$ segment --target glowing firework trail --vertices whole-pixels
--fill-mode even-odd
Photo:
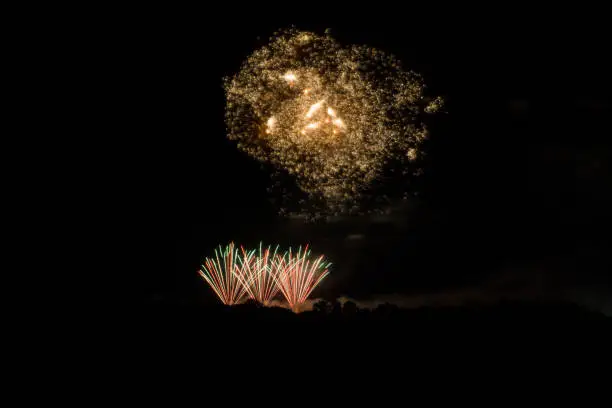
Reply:
[[[255,251],[248,252],[242,247],[243,257],[243,267],[241,270],[240,279],[245,287],[249,297],[264,305],[269,305],[270,301],[275,297],[279,290],[276,277],[277,269],[273,267],[277,254],[278,246],[271,253],[271,247],[264,248],[262,243],[260,243],[258,255],[254,257]]]
[[[301,306],[316,287],[329,273],[330,262],[325,262],[322,255],[315,259],[311,258],[310,252],[307,245],[302,252],[301,246],[296,254],[292,253],[291,248],[283,257],[278,256],[274,265],[278,270],[277,283],[280,290],[294,312],[298,312]]]
[[[418,74],[402,70],[400,60],[381,51],[367,46],[342,46],[327,34],[323,36],[291,29],[280,32],[272,38],[269,44],[253,52],[247,59],[237,74],[224,82],[227,100],[226,117],[229,138],[238,142],[238,147],[256,159],[270,163],[294,176],[299,187],[309,195],[323,198],[330,208],[339,208],[357,198],[362,190],[382,174],[384,164],[392,158],[409,162],[417,159],[421,144],[427,136],[427,131],[421,120],[421,112],[432,113],[440,107],[441,98],[428,104],[424,98],[425,85]]]
[[[229,305],[233,305],[241,302],[246,295],[247,287],[243,284],[245,271],[245,261],[247,265],[251,260],[252,254],[243,254],[245,258],[241,258],[239,252],[235,247],[234,243],[230,243],[223,250],[221,246],[215,250],[215,258],[206,258],[203,266],[199,273],[210,286],[224,304]]]

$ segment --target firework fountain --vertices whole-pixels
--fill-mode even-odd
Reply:
[[[313,291],[329,273],[331,263],[327,262],[323,255],[315,258],[307,246],[298,248],[297,252],[289,250],[281,254],[277,245],[273,251],[271,246],[265,247],[261,243],[258,250],[248,250],[241,246],[239,251],[232,242],[223,249],[221,245],[215,252],[215,257],[205,259],[204,264],[199,272],[204,279],[223,303],[227,305],[234,305],[242,302],[248,297],[265,306],[269,306],[278,293],[282,294],[290,308],[296,313],[301,311],[304,303]]]

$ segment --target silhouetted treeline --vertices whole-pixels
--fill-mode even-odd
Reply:
[[[531,302],[502,302],[496,304],[404,309],[391,304],[383,304],[372,310],[361,309],[354,303],[323,302],[315,304],[314,310],[296,314],[285,308],[261,306],[251,303],[231,307],[158,302],[117,312],[113,318],[106,315],[104,323],[97,329],[95,349],[87,346],[102,361],[120,367],[119,374],[123,374],[125,366],[131,367],[133,372],[126,371],[130,381],[138,376],[138,381],[153,381],[161,375],[173,377],[178,373],[184,376],[201,373],[228,381],[235,379],[269,381],[285,380],[299,385],[297,378],[318,379],[327,376],[351,384],[356,377],[386,384],[391,378],[400,381],[408,374],[429,377],[422,373],[424,367],[437,377],[437,371],[455,367],[454,379],[469,376],[472,363],[479,359],[503,371],[507,365],[520,360],[547,366],[552,362],[565,365],[575,362],[604,366],[612,334],[612,319],[569,303]]]
[[[507,330],[543,332],[547,330],[566,331],[589,329],[612,329],[612,319],[600,313],[591,311],[572,303],[554,302],[501,301],[495,304],[477,304],[471,305],[410,308],[401,308],[388,302],[373,309],[360,308],[353,302],[330,302],[322,300],[314,304],[313,310],[295,314],[289,309],[278,307],[264,307],[253,302],[232,306],[208,306],[185,304],[151,304],[137,310],[134,320],[144,328],[171,326],[193,332],[212,330],[231,330],[280,331],[290,328],[308,330],[314,333],[346,329],[366,331],[373,327],[383,329],[404,329],[418,331],[460,330],[457,334],[487,330]]]

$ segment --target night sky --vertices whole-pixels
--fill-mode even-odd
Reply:
[[[101,62],[107,69],[109,83],[122,89],[110,113],[120,122],[110,137],[120,154],[108,165],[120,194],[112,204],[125,220],[118,240],[133,261],[129,278],[118,275],[118,285],[136,276],[137,290],[128,296],[135,302],[215,302],[213,295],[196,273],[202,256],[209,255],[214,247],[230,240],[249,245],[264,242],[297,245],[309,242],[315,250],[326,254],[335,265],[329,280],[314,294],[332,299],[343,295],[363,301],[386,296],[401,298],[473,294],[485,298],[498,296],[499,292],[568,297],[606,309],[601,297],[609,293],[611,262],[609,257],[612,198],[611,92],[603,26],[595,19],[574,14],[537,16],[524,10],[436,12],[416,9],[386,11],[310,16],[287,11],[281,16],[271,11],[264,17],[232,17],[228,11],[208,14],[161,10],[142,10],[126,18],[126,28],[112,32],[116,59]],[[416,186],[414,198],[394,204],[385,215],[334,219],[326,223],[306,224],[301,220],[279,218],[268,198],[269,175],[225,138],[223,77],[237,72],[243,59],[277,29],[292,26],[321,33],[328,27],[341,44],[367,44],[397,55],[407,68],[423,74],[430,95],[442,95],[446,100],[446,113],[437,115],[430,125],[425,172]]]

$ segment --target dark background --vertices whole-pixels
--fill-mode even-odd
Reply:
[[[102,26],[98,40],[107,50],[94,63],[103,73],[99,81],[110,95],[107,109],[110,126],[99,142],[113,152],[102,171],[113,176],[111,186],[117,194],[108,202],[109,215],[119,221],[113,240],[128,261],[116,266],[112,275],[130,302],[213,303],[215,299],[196,273],[202,256],[208,255],[216,245],[232,240],[249,245],[264,242],[297,245],[309,242],[315,251],[326,253],[336,266],[331,276],[314,295],[334,298],[342,295],[369,300],[385,295],[411,296],[472,291],[494,298],[501,289],[541,297],[560,295],[604,311],[609,305],[610,266],[611,146],[609,63],[605,27],[597,10],[545,10],[540,13],[531,8],[448,9],[440,5],[366,7],[317,5],[315,10],[259,4],[251,10],[238,5],[216,10],[207,8],[184,10],[147,7],[122,13]],[[426,166],[415,197],[396,206],[388,215],[334,220],[316,225],[278,217],[266,194],[270,176],[225,138],[223,77],[237,72],[243,59],[278,28],[292,26],[321,33],[328,27],[341,44],[367,44],[397,55],[405,67],[423,74],[429,94],[446,98],[445,112],[432,123]]]

